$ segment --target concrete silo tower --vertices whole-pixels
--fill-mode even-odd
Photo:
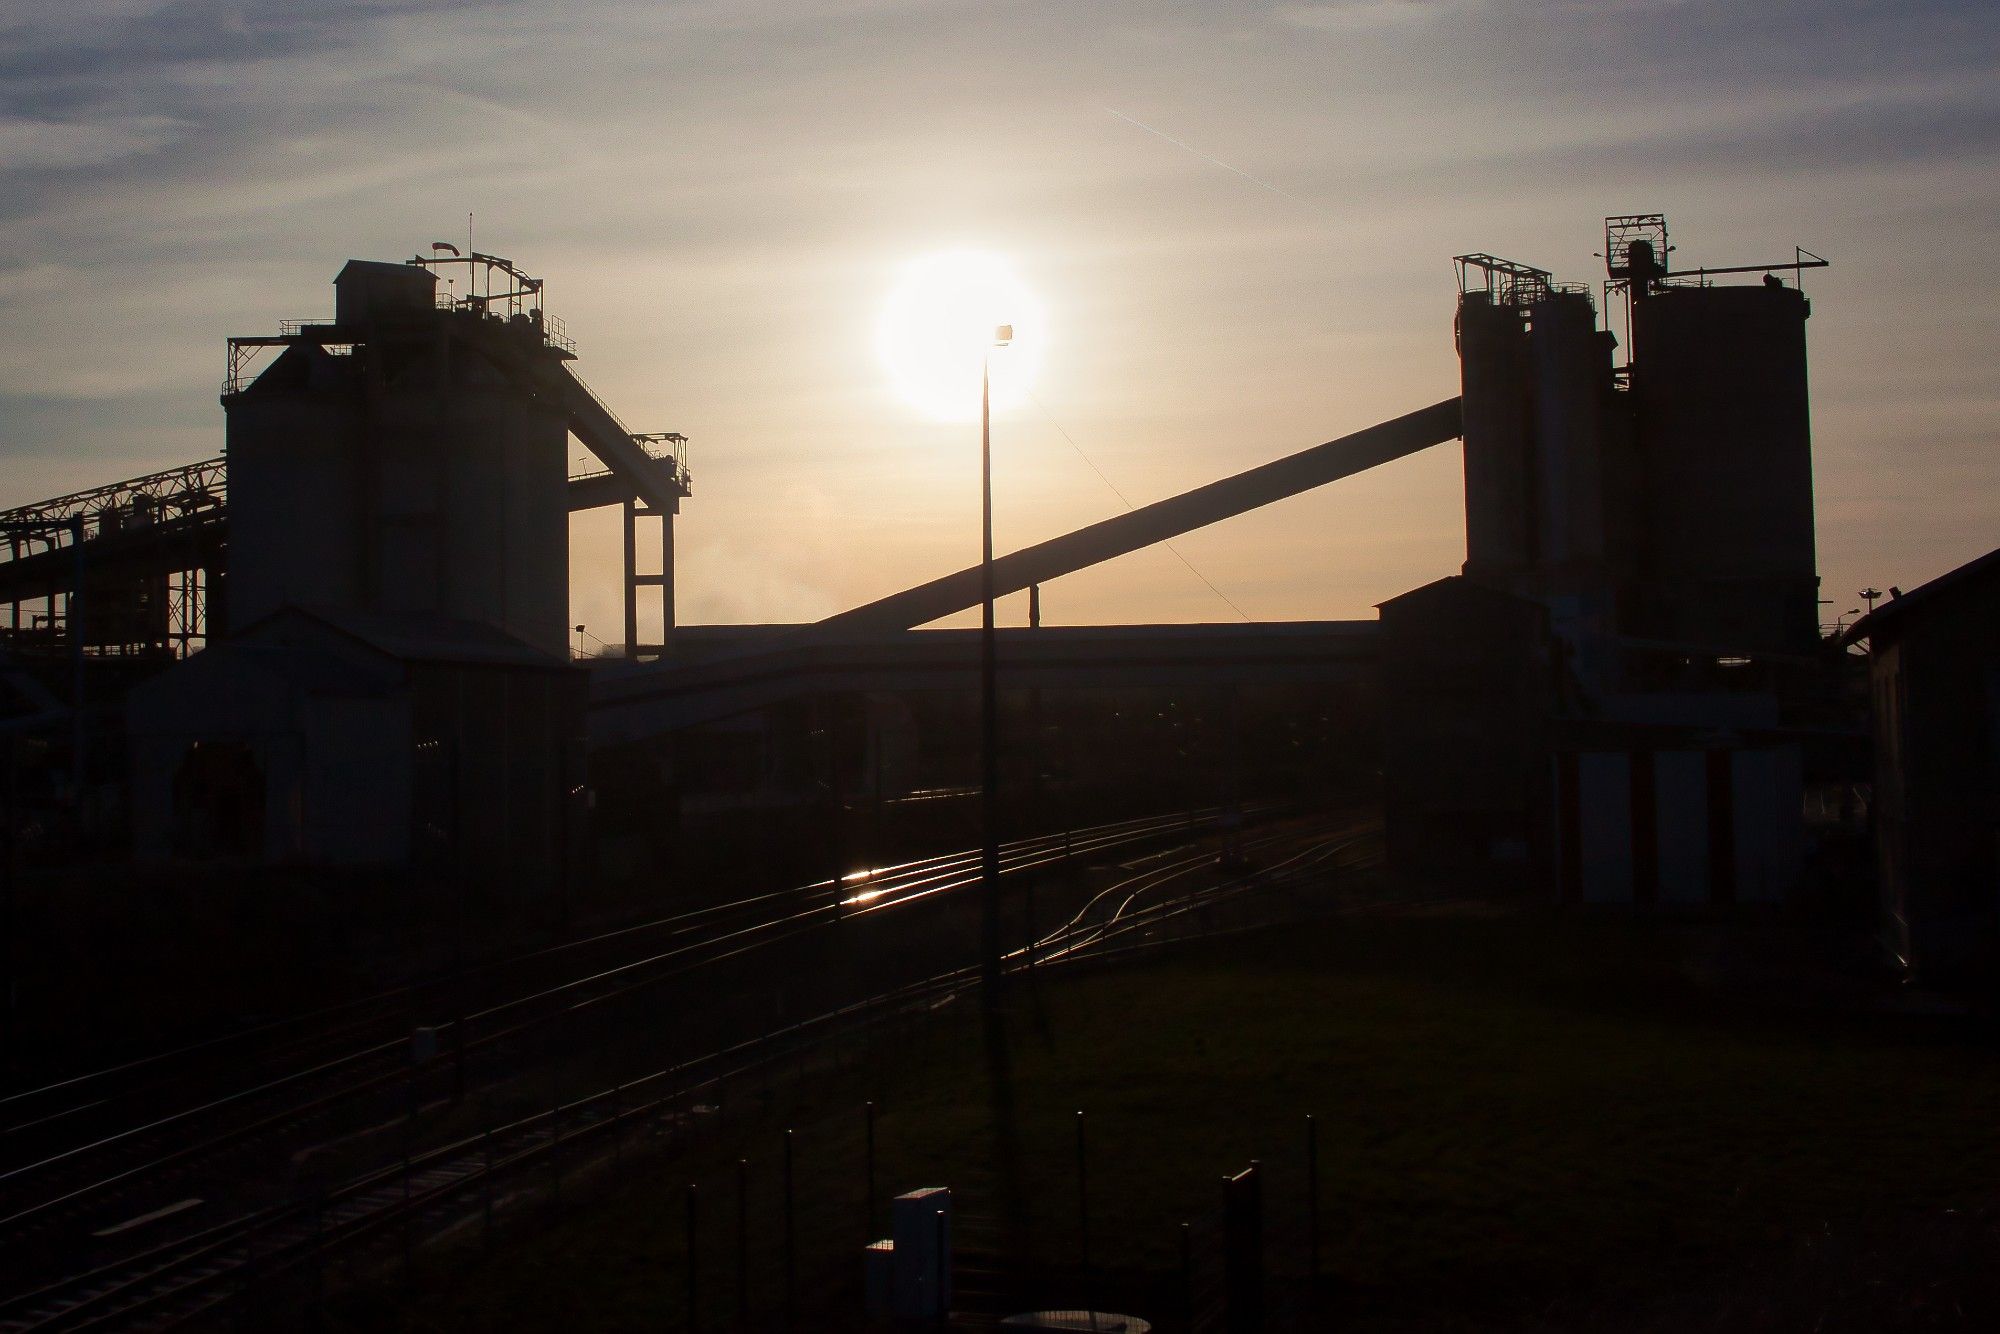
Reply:
[[[285,606],[426,614],[489,625],[553,656],[565,655],[568,587],[567,412],[536,371],[573,355],[539,311],[540,284],[500,260],[503,292],[438,304],[438,276],[424,264],[353,261],[336,276],[334,320],[286,326],[275,339],[232,339],[232,375],[224,390],[231,513],[228,620],[241,628]],[[254,380],[238,370],[255,348],[283,348]]]

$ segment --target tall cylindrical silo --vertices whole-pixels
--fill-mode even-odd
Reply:
[[[561,408],[492,363],[477,348],[494,337],[521,337],[539,354],[555,355],[524,320],[517,329],[476,310],[437,310],[431,296],[435,278],[422,268],[356,261],[336,281],[338,314],[333,326],[305,330],[255,382],[226,397],[231,511],[229,615],[239,629],[286,604],[350,610],[418,612],[493,625],[554,656],[566,653],[568,613],[567,420]]]
[[[1642,566],[1648,633],[1726,652],[1808,651],[1817,641],[1817,586],[1805,332],[1809,303],[1794,289],[1771,285],[1664,288],[1635,301],[1633,382],[1641,469]]]
[[[1464,574],[1488,581],[1504,581],[1530,568],[1535,558],[1532,514],[1533,494],[1532,385],[1527,334],[1520,308],[1495,303],[1486,291],[1469,291],[1460,297],[1456,333],[1461,364],[1465,502],[1467,546]]]
[[[1600,418],[1602,396],[1609,379],[1608,357],[1589,297],[1581,292],[1553,292],[1530,308],[1530,359],[1533,378],[1536,548],[1537,564],[1551,573],[1593,571],[1601,566],[1605,551],[1604,488]]]

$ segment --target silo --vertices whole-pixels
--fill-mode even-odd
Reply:
[[[1757,286],[1662,287],[1634,302],[1633,389],[1641,472],[1641,577],[1645,590],[1642,632],[1728,653],[1811,650],[1817,639],[1817,589],[1805,332],[1809,303],[1797,290],[1770,283]]]
[[[1532,505],[1533,483],[1532,386],[1527,333],[1519,306],[1495,303],[1489,291],[1473,290],[1460,295],[1456,337],[1461,360],[1464,472],[1467,548],[1464,574],[1491,583],[1503,583],[1534,564]]]
[[[568,611],[567,419],[558,407],[511,381],[466,341],[452,340],[448,346],[407,348],[404,374],[389,381],[376,403],[372,421],[382,443],[377,462],[379,568],[375,597],[383,608],[438,613],[497,626],[552,655],[566,655]],[[449,323],[484,317],[452,313]]]
[[[365,605],[364,588],[368,585],[366,504],[359,457],[366,441],[366,403],[356,356],[334,356],[313,342],[289,345],[255,381],[223,399],[230,505],[226,609],[230,625],[241,629],[286,605],[351,608]]]
[[[1530,355],[1534,408],[1534,549],[1539,568],[1555,574],[1594,572],[1601,567],[1605,551],[1603,451],[1600,422],[1601,398],[1609,379],[1608,351],[1596,327],[1595,311],[1586,293],[1556,290],[1530,307]]]
[[[523,320],[519,329],[476,308],[435,309],[435,276],[419,266],[354,261],[336,278],[336,319],[285,336],[285,350],[257,380],[225,396],[231,497],[229,613],[239,628],[284,605],[424,613],[491,624],[555,656],[567,648],[567,422],[563,410],[480,353],[495,338],[516,338],[537,355],[557,356]]]

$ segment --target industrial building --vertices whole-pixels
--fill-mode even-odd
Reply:
[[[1664,216],[1628,215],[1606,219],[1604,308],[1623,316],[1624,348],[1586,285],[1560,282],[1547,270],[1481,253],[1458,256],[1467,554],[1461,575],[1384,603],[1385,757],[1390,848],[1401,866],[1426,875],[1478,869],[1549,887],[1563,902],[1693,906],[1780,900],[1796,882],[1802,851],[1802,738],[1830,725],[1818,622],[1805,326],[1811,308],[1795,279],[1824,262],[1800,252],[1781,263],[1672,271]]]
[[[1990,1001],[2000,978],[2000,550],[1996,550],[1905,593],[1892,589],[1891,598],[1847,629],[1843,643],[1867,642],[1874,739],[1873,817],[1879,888],[1887,949],[1925,981],[1979,993]]]
[[[450,866],[503,880],[524,899],[594,863],[642,876],[672,865],[686,812],[715,829],[722,780],[760,820],[784,800],[835,807],[858,790],[877,803],[929,781],[897,757],[937,751],[920,733],[950,716],[911,702],[960,695],[977,679],[976,635],[920,628],[981,601],[976,566],[806,626],[678,627],[674,611],[674,523],[692,488],[682,434],[631,432],[574,373],[575,347],[544,305],[545,285],[507,260],[439,245],[405,264],[352,260],[336,276],[333,316],[229,340],[223,459],[10,513],[0,585],[0,634],[51,683],[73,678],[75,781],[119,786],[138,855],[338,866]],[[1217,720],[1318,691],[1366,723],[1343,731],[1357,772],[1381,765],[1391,857],[1412,878],[1473,875],[1573,902],[1687,907],[1782,899],[1799,871],[1804,739],[1842,725],[1830,709],[1818,626],[1803,273],[1824,263],[1800,251],[1781,264],[1674,268],[1664,217],[1609,218],[1602,291],[1484,253],[1457,257],[1460,396],[997,559],[993,588],[1008,594],[1454,439],[1464,439],[1466,559],[1460,572],[1381,604],[1379,622],[1032,628],[1003,634],[1000,662],[1009,695],[1066,708],[1139,690]],[[567,655],[567,514],[608,504],[624,508],[623,654],[580,668]],[[573,435],[603,466],[572,477],[563,462]],[[642,526],[658,525],[659,573],[639,570]]]
[[[528,897],[561,883],[586,833],[578,800],[584,763],[576,730],[584,701],[584,673],[484,623],[403,612],[368,612],[286,606],[246,626],[228,640],[137,686],[127,700],[134,852],[141,858],[340,867],[416,866],[478,883],[497,897]]]

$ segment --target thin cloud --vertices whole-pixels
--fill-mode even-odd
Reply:
[[[1478,8],[1477,0],[1357,0],[1352,3],[1286,6],[1277,11],[1275,18],[1282,24],[1326,33],[1351,34],[1384,31],[1428,24]]]
[[[1197,148],[1176,137],[1107,106],[1107,113],[1139,129],[1155,136],[1213,165],[1235,174],[1265,190],[1304,205],[1306,201],[1296,195]]]
[[[125,116],[91,120],[62,121],[27,118],[0,118],[0,173],[100,167],[156,151],[182,137],[188,128],[185,122],[162,116]]]

